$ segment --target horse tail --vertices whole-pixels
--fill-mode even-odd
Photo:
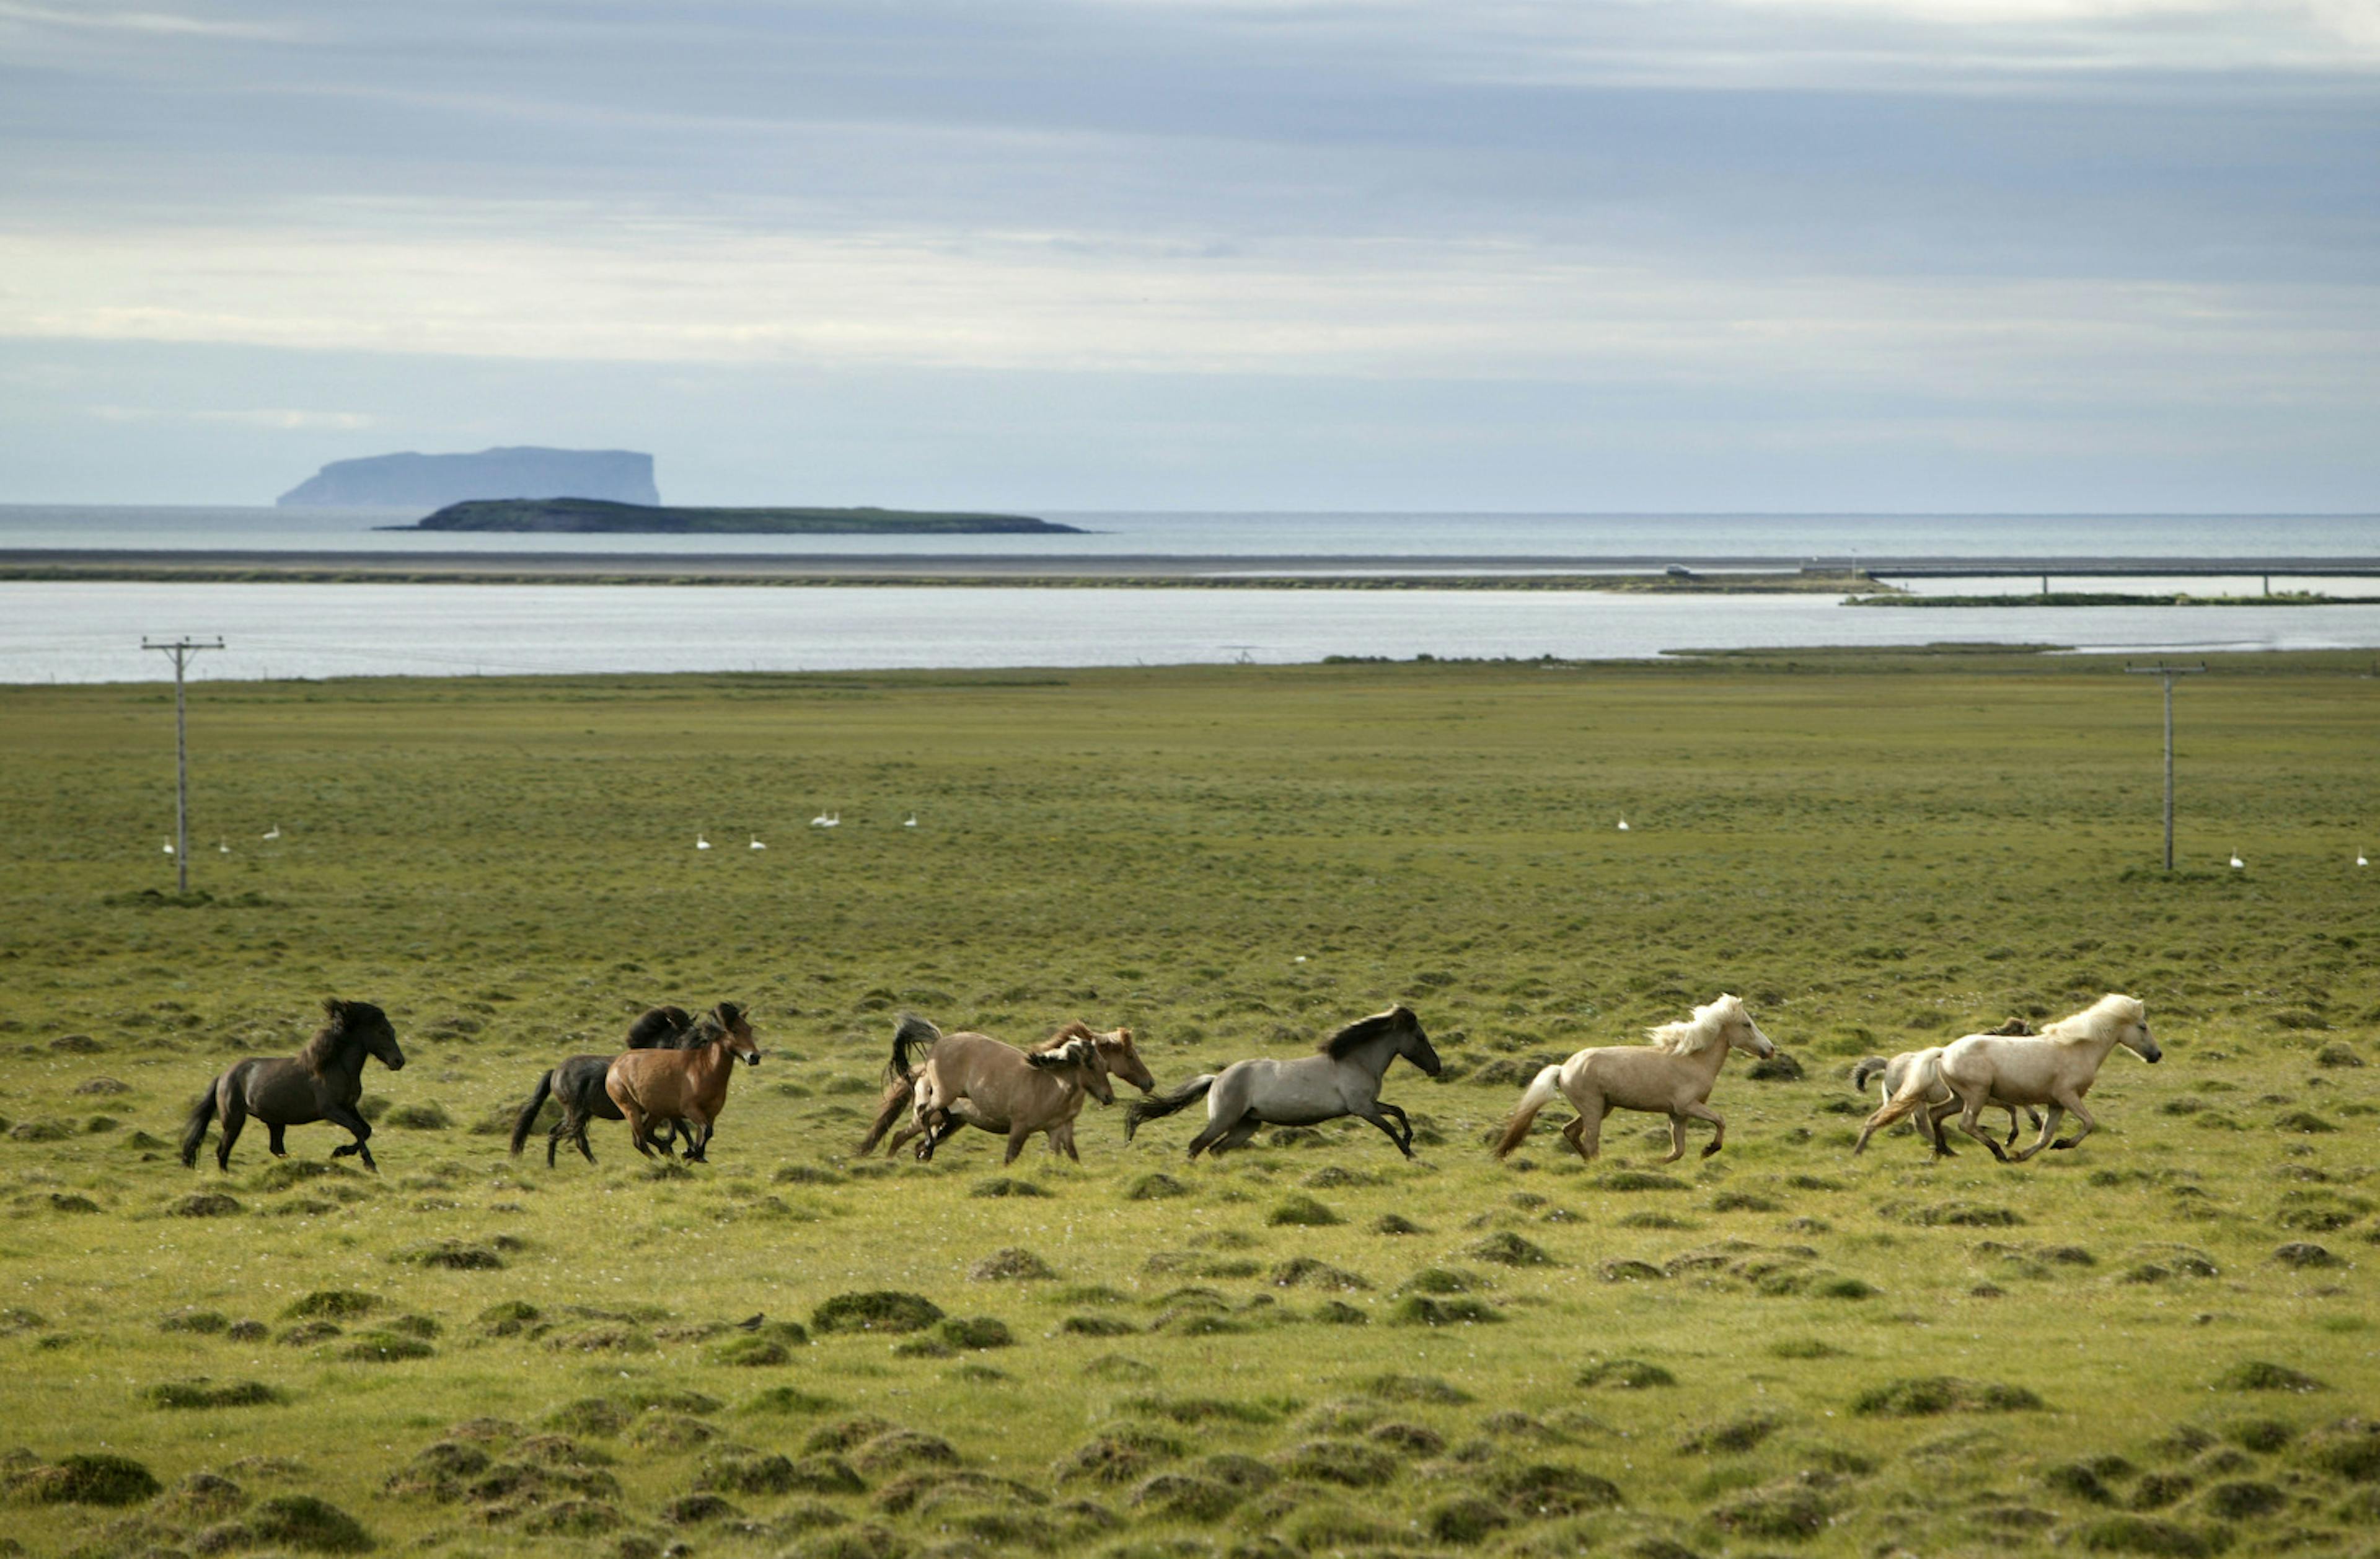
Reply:
[[[555,1072],[549,1070],[541,1075],[531,1096],[516,1115],[511,1134],[510,1151],[516,1157],[523,1151],[525,1142],[552,1090]]]
[[[1561,1066],[1558,1064],[1543,1067],[1522,1096],[1493,1150],[1493,1156],[1500,1160],[1510,1155],[1526,1138],[1536,1115],[1559,1094]]]
[[[1127,1102],[1124,1114],[1126,1140],[1131,1140],[1139,1124],[1176,1113],[1207,1095],[1216,1081],[1216,1074],[1206,1074],[1192,1078],[1170,1093],[1158,1097]]]
[[[880,1100],[879,1110],[867,1134],[855,1151],[859,1156],[868,1155],[891,1128],[912,1099],[916,1084],[912,1077],[901,1076],[890,1078]]]
[[[882,1078],[888,1087],[897,1081],[904,1085],[904,1092],[915,1078],[915,1068],[910,1060],[910,1050],[918,1047],[929,1049],[941,1039],[941,1032],[931,1023],[914,1014],[904,1014],[898,1021],[892,1040],[891,1057]]]
[[[217,1098],[221,1078],[212,1083],[192,1107],[186,1121],[180,1146],[181,1158],[186,1167],[195,1167],[198,1155],[205,1140],[206,1135],[217,1114]]]
[[[1859,1059],[1852,1067],[1852,1083],[1855,1091],[1864,1093],[1871,1078],[1888,1070],[1889,1063],[1884,1056],[1871,1055]]]
[[[1937,1048],[1919,1053],[1899,1090],[1868,1120],[1863,1127],[1863,1137],[1891,1125],[1925,1106],[1929,1100],[1948,1088],[1941,1076],[1941,1052]]]

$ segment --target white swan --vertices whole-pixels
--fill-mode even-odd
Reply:
[[[1617,827],[1617,831],[1621,832],[1626,832],[1630,831],[1630,825],[1624,818],[1618,822]]]
[[[907,816],[903,824],[904,828],[915,828],[918,825],[917,814],[913,811]]]
[[[708,850],[712,847],[704,834],[698,831],[695,847],[699,851]]]
[[[756,851],[765,850],[768,846],[755,835],[750,837],[749,849]]]
[[[822,811],[808,822],[811,827],[826,827],[834,825],[826,812]]]
[[[2359,868],[2368,867],[2368,859],[2362,852],[2359,851],[2355,863]]]
[[[273,841],[280,839],[282,834],[277,822],[271,829],[261,836],[263,840]]]
[[[2231,868],[2237,870],[2244,870],[2246,863],[2235,851],[2230,857],[2228,863]]]
[[[163,848],[163,853],[170,856],[176,853],[175,843],[169,839],[164,842]]]

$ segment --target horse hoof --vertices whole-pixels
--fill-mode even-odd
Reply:
[[[1714,1142],[1703,1148],[1700,1157],[1708,1158],[1721,1151],[1721,1144]]]
[[[2049,1144],[2053,1151],[2065,1150],[2070,1149],[2076,1145],[2078,1139],[2060,1139]]]

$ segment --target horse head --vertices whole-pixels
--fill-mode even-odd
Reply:
[[[407,1063],[391,1024],[382,1009],[368,1002],[326,998],[322,1005],[329,1025],[318,1041],[332,1041],[322,1049],[322,1060],[327,1060],[332,1050],[354,1044],[392,1070],[401,1070]],[[311,1060],[318,1045],[310,1044],[300,1057],[319,1072],[322,1066]]]
[[[2144,1005],[2134,998],[2123,997],[2118,1017],[2120,1023],[2116,1041],[2132,1051],[2147,1063],[2155,1064],[2161,1060],[2162,1051],[2154,1039],[2146,1023]]]
[[[1773,1057],[1776,1047],[1754,1021],[1741,998],[1732,994],[1722,994],[1714,1005],[1728,1045],[1761,1059]]]
[[[735,1003],[723,1002],[715,1005],[707,1016],[727,1037],[736,1056],[748,1065],[757,1066],[761,1058],[746,1010]]]
[[[1410,1009],[1398,1005],[1390,1013],[1398,1032],[1397,1053],[1429,1076],[1436,1077],[1442,1072],[1442,1063],[1415,1016]]]
[[[1132,1029],[1121,1028],[1113,1031],[1094,1035],[1094,1043],[1103,1064],[1111,1073],[1147,1094],[1153,1091],[1156,1080],[1137,1053]]]
[[[1095,1038],[1087,1033],[1079,1033],[1054,1048],[1026,1054],[1026,1062],[1037,1069],[1051,1072],[1076,1071],[1078,1083],[1103,1106],[1114,1102],[1107,1067]]]

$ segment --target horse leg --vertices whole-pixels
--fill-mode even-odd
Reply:
[[[1573,1098],[1572,1102],[1580,1111],[1578,1117],[1561,1128],[1561,1134],[1578,1152],[1583,1162],[1592,1162],[1599,1151],[1599,1131],[1608,1106],[1599,1093],[1585,1100]]]
[[[1401,1107],[1383,1102],[1376,1102],[1380,1112],[1393,1118],[1401,1131],[1400,1148],[1407,1157],[1412,1157],[1411,1147],[1414,1133],[1407,1114]]]
[[[372,1133],[372,1127],[349,1106],[334,1103],[326,1109],[323,1118],[331,1124],[349,1131],[355,1139],[351,1143],[334,1149],[332,1154],[334,1158],[352,1155],[359,1156],[366,1168],[377,1174],[377,1166],[367,1143]]]
[[[232,1148],[241,1130],[248,1114],[247,1106],[243,1092],[236,1084],[227,1083],[218,1090],[218,1111],[222,1131],[217,1152],[219,1171],[227,1171]]]
[[[2008,1160],[2012,1163],[2024,1163],[2047,1146],[2065,1113],[2063,1106],[2053,1102],[2046,1118],[2039,1133],[2032,1143],[2010,1155]]]
[[[1073,1162],[1079,1164],[1080,1161],[1075,1139],[1074,1123],[1070,1120],[1053,1128],[1047,1135],[1052,1152],[1062,1152]]]
[[[1202,1153],[1211,1149],[1221,1151],[1237,1143],[1226,1143],[1224,1139],[1247,1120],[1243,1113],[1230,1115],[1217,1114],[1191,1139],[1187,1150],[1189,1158],[1194,1161]],[[1253,1134],[1253,1125],[1250,1130],[1239,1139],[1242,1142]]]
[[[1961,1130],[1985,1146],[2001,1162],[2009,1162],[2010,1158],[1998,1140],[1980,1128],[1980,1114],[1988,1097],[1987,1090],[1973,1098],[1960,1096],[1961,1106],[1959,1125]]]
[[[1254,1138],[1266,1123],[1253,1115],[1245,1117],[1211,1147],[1211,1155],[1216,1155],[1243,1147]]]
[[[1958,1156],[1955,1150],[1949,1145],[1942,1123],[1960,1109],[1955,1098],[1945,1103],[1929,1107],[1912,1117],[1921,1137],[1929,1137],[1936,1158]]]
[[[1396,1127],[1386,1116],[1386,1108],[1376,1102],[1371,1110],[1355,1112],[1358,1116],[1384,1132],[1402,1154],[1409,1159],[1414,1156]]]
[[[1701,1102],[1694,1102],[1685,1106],[1682,1114],[1693,1118],[1706,1120],[1715,1125],[1714,1139],[1702,1150],[1701,1157],[1707,1158],[1720,1151],[1723,1146],[1725,1127],[1724,1118]],[[1673,1134],[1682,1145],[1683,1137],[1683,1120],[1673,1116]]]
[[[1008,1135],[1006,1148],[1002,1162],[1003,1165],[1012,1164],[1019,1157],[1029,1136],[1029,1131],[1021,1126],[1012,1127]]]
[[[2053,1104],[2053,1113],[2062,1110],[2073,1114],[2081,1123],[2082,1128],[2070,1137],[2058,1139],[2050,1143],[2052,1150],[2068,1150],[2079,1145],[2096,1127],[2095,1119],[2077,1096],[2070,1102],[2062,1102]],[[2044,1135],[2049,1134],[2046,1128]]]
[[[286,1156],[285,1142],[285,1128],[282,1124],[267,1122],[268,1149],[272,1155],[277,1157]]]
[[[650,1159],[654,1155],[647,1138],[648,1124],[644,1112],[637,1103],[627,1101],[615,1101],[621,1104],[624,1119],[630,1129],[632,1144],[641,1155]]]

